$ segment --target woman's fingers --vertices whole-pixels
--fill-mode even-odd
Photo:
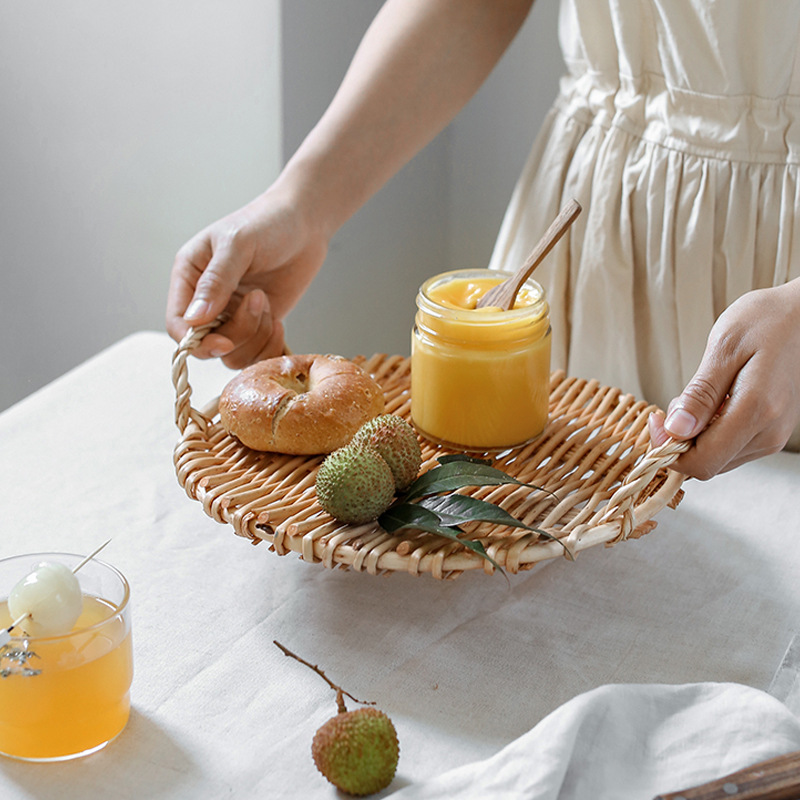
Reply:
[[[794,281],[781,287],[748,293],[731,305],[720,317],[712,330],[700,367],[680,396],[671,402],[665,421],[651,420],[650,434],[653,444],[662,443],[665,434],[680,440],[694,440],[691,449],[674,461],[673,468],[688,475],[704,480],[758,458],[777,452],[785,446],[800,418],[800,328],[797,321],[800,283]]]
[[[283,326],[275,320],[272,314],[267,296],[259,289],[255,289],[245,296],[230,321],[220,328],[219,332],[231,341],[232,346],[222,357],[223,363],[233,369],[240,369],[256,361],[282,353],[284,348],[283,335]]]

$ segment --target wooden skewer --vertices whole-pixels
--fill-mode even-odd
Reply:
[[[112,540],[110,537],[108,540],[98,547],[91,553],[82,560],[77,566],[72,569],[73,574],[80,570],[87,563],[102,551]]]
[[[10,641],[11,637],[11,633],[15,627],[19,626],[30,614],[24,614],[16,620],[7,628],[0,631],[0,647],[2,647]]]
[[[0,647],[4,645],[10,640],[12,630],[20,625],[30,614],[27,613],[22,615],[7,628],[0,632]],[[110,538],[102,544],[75,566],[72,570],[73,574],[80,570],[87,563],[102,551],[113,539]]]

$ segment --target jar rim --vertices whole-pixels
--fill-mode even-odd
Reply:
[[[526,318],[539,319],[549,313],[549,309],[544,288],[530,276],[523,285],[535,299],[533,303],[513,309],[496,311],[469,309],[458,309],[443,305],[430,297],[429,291],[434,287],[455,279],[495,277],[509,278],[513,273],[505,271],[486,268],[464,268],[442,272],[432,276],[423,282],[417,296],[417,306],[426,313],[436,317],[461,320],[483,325],[506,324],[512,320],[521,321]]]

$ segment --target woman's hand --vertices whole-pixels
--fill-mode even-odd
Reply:
[[[178,342],[190,327],[210,323],[225,310],[231,318],[204,339],[192,353],[201,358],[220,357],[227,366],[237,369],[261,359],[281,354],[284,349],[284,333],[282,321],[303,293],[322,264],[327,251],[328,237],[308,223],[288,192],[273,188],[241,209],[216,222],[190,239],[178,252],[172,268],[167,303],[166,329]]]
[[[778,451],[784,447],[800,419],[800,278],[781,286],[749,292],[737,300],[721,314],[710,333],[706,349],[699,368],[682,393],[669,404],[666,419],[653,415],[650,421],[651,440],[655,446],[661,444],[670,436],[679,440],[695,439],[692,447],[674,462],[673,468],[690,476],[705,480],[747,462]]]

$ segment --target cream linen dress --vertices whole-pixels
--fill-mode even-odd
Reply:
[[[800,0],[561,0],[559,35],[567,69],[557,98],[534,145],[507,210],[489,266],[515,270],[569,197],[578,198],[584,209],[571,231],[535,273],[550,298],[553,332],[553,365],[579,377],[593,377],[665,408],[696,372],[714,319],[736,298],[752,289],[780,284],[800,273]]]

